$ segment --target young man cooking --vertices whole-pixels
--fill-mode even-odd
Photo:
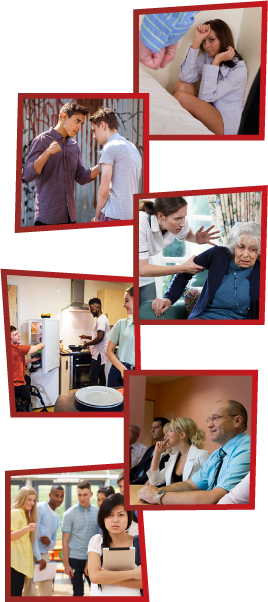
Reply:
[[[24,179],[28,182],[35,180],[36,195],[35,200],[35,226],[55,224],[76,223],[76,211],[74,195],[74,185],[75,181],[81,185],[89,183],[100,173],[99,166],[86,170],[82,162],[80,150],[77,142],[73,139],[81,129],[88,112],[86,108],[70,101],[64,105],[60,111],[58,124],[35,138],[32,142],[29,155],[24,168]]]
[[[133,194],[138,193],[140,176],[142,167],[142,160],[140,154],[135,145],[122,136],[118,134],[118,119],[116,114],[112,109],[106,108],[101,108],[90,117],[93,133],[93,137],[100,145],[104,145],[102,150],[100,159],[98,163],[101,170],[101,180],[97,197],[97,204],[95,218],[91,221],[105,221],[126,220],[133,219]]]
[[[90,366],[90,386],[106,386],[105,368],[105,364],[109,362],[106,356],[106,350],[108,342],[107,334],[109,333],[110,329],[109,321],[102,311],[101,300],[98,298],[93,298],[88,301],[90,311],[93,317],[96,318],[93,328],[93,338],[84,344],[82,348],[92,347],[90,348],[92,358]],[[82,339],[91,339],[91,337],[83,334],[79,336]]]

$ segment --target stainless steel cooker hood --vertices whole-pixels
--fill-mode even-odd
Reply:
[[[71,282],[71,301],[70,305],[66,308],[63,309],[69,309],[69,311],[78,311],[85,310],[89,311],[89,305],[84,303],[84,289],[85,285],[84,280],[78,280],[72,279]]]

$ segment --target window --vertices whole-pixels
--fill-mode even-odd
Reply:
[[[175,239],[172,244],[167,247],[154,258],[154,263],[165,266],[168,266],[185,263],[193,255],[197,255],[210,247],[210,245],[198,245],[198,244],[186,241],[179,241]],[[209,207],[207,195],[200,195],[198,196],[185,197],[188,203],[187,213],[187,217],[191,230],[195,233],[203,224],[204,230],[213,225]],[[162,297],[167,290],[172,280],[173,274],[156,278],[156,288],[158,297]]]

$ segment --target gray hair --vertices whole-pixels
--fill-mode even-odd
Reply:
[[[134,432],[139,435],[141,431],[141,429],[138,425],[134,424],[130,424],[130,427],[133,427]]]
[[[261,241],[261,226],[255,222],[237,222],[233,227],[230,232],[228,236],[227,242],[227,246],[229,249],[232,255],[234,255],[236,246],[238,242],[238,238],[242,235],[248,235],[252,236],[256,239],[257,245],[258,254],[260,257]]]

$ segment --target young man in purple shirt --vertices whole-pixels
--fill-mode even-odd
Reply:
[[[71,101],[62,107],[59,116],[59,121],[55,128],[51,127],[48,131],[41,134],[34,139],[31,145],[30,152],[24,168],[24,179],[28,182],[35,180],[36,197],[35,202],[35,226],[76,222],[76,212],[74,194],[74,181],[82,185],[89,183],[100,173],[98,165],[90,169],[86,170],[83,165],[79,146],[73,138],[81,129],[88,112],[86,108]]]

